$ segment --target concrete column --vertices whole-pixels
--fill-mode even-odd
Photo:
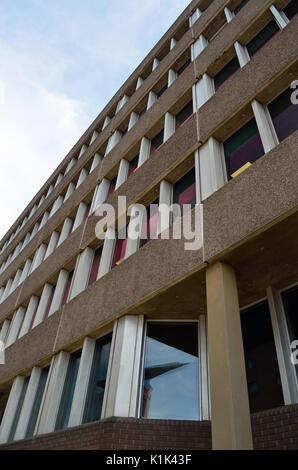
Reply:
[[[20,252],[22,244],[20,241],[14,250],[12,258],[12,260],[16,258]]]
[[[60,195],[55,201],[52,207],[50,212],[50,216],[48,217],[52,217],[61,206],[63,202],[64,199],[62,195]]]
[[[29,214],[29,218],[31,218],[36,211],[37,210],[37,206],[35,203],[31,210]],[[14,237],[14,234],[13,235]]]
[[[37,305],[39,301],[39,297],[33,295],[30,299],[25,315],[23,323],[19,334],[19,338],[20,338],[26,334],[29,330],[32,322],[33,317],[37,307]]]
[[[168,112],[165,114],[164,129],[164,140],[162,141],[166,142],[175,132],[175,121],[176,123],[175,116]]]
[[[197,201],[202,201],[219,189],[227,182],[227,178],[226,171],[224,153],[222,146],[223,145],[216,140],[212,136],[199,150],[195,152],[195,158],[196,172],[198,177],[197,180],[198,197]]]
[[[14,438],[14,440],[20,440],[25,438],[30,418],[34,404],[42,371],[42,368],[38,367],[34,367],[31,373],[22,408],[19,419]]]
[[[258,128],[264,149],[266,154],[268,152],[277,146],[279,142],[272,120],[268,110],[266,106],[261,105],[257,100],[252,100],[252,106],[255,118]]]
[[[106,273],[110,271],[113,257],[116,239],[116,235],[114,229],[110,228],[108,228],[106,233],[105,240],[103,245],[103,249],[97,278],[98,279],[105,275]]]
[[[28,277],[30,270],[32,262],[32,260],[31,259],[27,259],[24,266],[22,273],[22,274],[19,281],[19,285]]]
[[[273,4],[270,8],[270,10],[274,17],[280,29],[284,29],[287,25],[289,22],[289,20],[283,11],[279,11]]]
[[[81,158],[86,151],[88,147],[86,146],[88,145],[83,144],[79,154],[78,159]]]
[[[138,168],[149,158],[150,154],[151,145],[151,141],[145,137],[143,137],[141,141],[140,151],[139,153]]]
[[[106,149],[105,154],[105,156],[119,143],[122,137],[122,133],[120,131],[116,129],[109,139]]]
[[[139,118],[139,116],[136,112],[132,112],[130,116],[129,124],[128,127],[128,131],[135,125]]]
[[[122,158],[120,162],[119,169],[115,188],[116,191],[127,179],[129,168],[129,163],[127,160],[123,159]]]
[[[69,272],[66,270],[62,269],[59,274],[54,294],[50,309],[48,315],[49,316],[50,316],[56,311],[60,308],[63,297],[68,280],[69,276]]]
[[[38,435],[51,432],[54,432],[57,419],[63,390],[69,362],[70,354],[64,351],[62,351],[53,358],[48,376],[43,399],[41,405],[39,414],[35,430],[35,434]]]
[[[35,253],[32,263],[30,271],[30,274],[41,264],[44,258],[45,254],[47,250],[47,245],[44,243],[40,245],[40,246]]]
[[[214,81],[206,72],[196,84],[195,87],[196,92],[195,94],[196,102],[196,106],[198,110],[201,107],[213,96],[215,92]]]
[[[231,11],[226,7],[224,10],[225,15],[228,23],[232,21],[235,16],[234,12]]]
[[[64,200],[65,202],[68,199],[75,190],[75,184],[72,182],[71,182],[68,187],[65,195]]]
[[[143,215],[145,214],[140,215],[140,211],[137,205],[131,207],[131,218],[128,227],[128,235],[125,253],[125,259],[126,259],[137,251],[139,247],[140,236],[143,222]],[[139,221],[140,226],[139,227],[139,235],[136,239],[132,238],[130,233],[131,229],[130,228],[134,222],[134,218],[137,217]]]
[[[49,217],[49,213],[47,210],[43,215],[40,225],[38,230],[40,230],[46,223]]]
[[[246,47],[241,44],[237,41],[234,44],[234,46],[237,56],[241,69],[242,68],[250,61],[250,57]]]
[[[212,446],[214,450],[249,450],[253,449],[246,374],[237,287],[235,273],[233,268],[223,263],[218,262],[207,268],[206,275],[208,332],[210,383],[211,409],[212,415]]]
[[[168,73],[168,87],[170,87],[174,82],[177,78],[178,76],[177,72],[176,72],[172,69],[170,69]]]
[[[71,427],[79,425],[83,422],[84,409],[85,409],[89,383],[95,350],[96,340],[91,338],[87,337],[84,341],[78,374],[75,387],[72,404],[68,425],[68,427]]]
[[[58,247],[59,245],[63,243],[63,242],[69,235],[72,229],[73,225],[73,221],[71,218],[67,217],[64,222],[63,225],[58,241],[56,246]]]
[[[107,128],[107,126],[110,122],[111,120],[109,116],[106,116],[106,117],[103,124],[102,131],[106,126]]]
[[[18,269],[16,273],[11,286],[10,293],[11,293],[16,289],[19,284],[20,278],[21,278],[22,270],[20,269]]]
[[[23,227],[26,223],[28,219],[28,216],[25,216],[22,222],[21,227],[22,229]],[[43,201],[38,205],[41,205],[45,198],[45,195],[42,196],[40,201]]]
[[[57,178],[55,185],[56,188],[60,182],[61,182],[63,178],[63,174],[60,173]]]
[[[144,80],[140,77],[139,77],[137,81],[136,90],[141,86]]]
[[[51,184],[48,189],[47,193],[46,194],[46,198],[51,194],[54,188],[53,184]]]
[[[209,44],[208,39],[206,39],[204,35],[200,35],[198,39],[192,44],[191,49],[191,60],[194,61],[208,45]]]
[[[160,184],[159,202],[159,206],[166,205],[169,209],[168,211],[163,211],[160,207],[159,211],[158,228],[158,234],[162,233],[164,230],[168,229],[172,222],[172,218],[170,208],[172,203],[173,191],[173,185],[165,180],[162,180]]]
[[[153,72],[158,66],[160,62],[159,61],[157,58],[154,58],[152,69]]]
[[[0,341],[3,343],[5,343],[5,341],[10,325],[11,322],[10,321],[6,319],[3,323],[1,328],[0,337]]]
[[[38,203],[38,208],[41,206],[44,201],[46,197],[45,194],[43,194]],[[24,222],[24,220],[21,226],[22,227]]]
[[[117,105],[116,111],[115,113],[116,115],[125,104],[128,101],[129,97],[125,94],[119,101]]]
[[[151,106],[155,103],[157,99],[157,95],[152,91],[149,92],[147,107],[147,110],[149,110]]]
[[[9,437],[11,428],[13,423],[18,404],[20,399],[25,380],[25,377],[21,376],[17,376],[14,381],[10,392],[8,400],[3,417],[0,428],[0,444],[6,443]]]
[[[97,153],[94,156],[90,170],[90,173],[92,173],[92,172],[102,161],[103,157]]]
[[[90,145],[96,140],[99,135],[99,133],[95,130],[92,135],[91,142],[90,140]]]
[[[108,192],[110,187],[110,182],[107,178],[103,178],[101,182],[97,187],[97,188],[94,193],[93,199],[91,205],[90,213],[92,213],[96,210],[98,206],[104,203],[107,197]]]
[[[8,347],[16,341],[25,313],[26,309],[23,307],[19,307],[17,311],[14,314],[11,323],[8,335],[6,342],[6,347]]]
[[[90,272],[94,256],[94,252],[95,251],[88,247],[78,256],[74,273],[71,287],[68,300],[70,300],[79,294],[86,289],[88,282]]]
[[[190,17],[189,20],[189,26],[192,27],[197,20],[201,15],[201,12],[199,8],[198,7]]]
[[[59,237],[59,233],[60,232],[54,231],[51,236],[50,239],[46,252],[44,258],[45,259],[52,254],[57,245],[57,244]]]
[[[87,208],[87,204],[83,202],[82,201],[79,205],[73,225],[72,230],[73,233],[75,231],[77,227],[79,227],[84,220],[86,214]]]
[[[73,157],[69,162],[67,166],[64,174],[66,175],[77,162],[77,159]]]
[[[31,237],[31,236],[30,232],[27,232],[26,236],[25,236],[22,249],[26,248],[25,247],[28,243]]]
[[[41,323],[44,319],[45,313],[51,296],[54,288],[51,284],[47,283],[44,286],[37,310],[32,328],[34,328]]]
[[[139,382],[141,362],[141,356],[143,336],[144,316],[126,315],[118,320],[115,324],[108,372],[102,414],[102,418],[115,417],[137,417],[137,409],[139,390]]]
[[[38,231],[39,227],[39,222],[35,222],[37,223],[35,224],[33,229],[31,233],[29,241],[31,241],[34,237]]]
[[[83,168],[80,173],[76,186],[77,189],[83,182],[87,177],[88,175],[88,171],[84,168]]]
[[[170,44],[170,50],[172,50],[175,46],[177,44],[177,40],[176,42],[175,38],[172,38]]]
[[[4,291],[1,298],[1,303],[6,299],[10,290],[13,280],[10,278],[9,278],[5,286]]]

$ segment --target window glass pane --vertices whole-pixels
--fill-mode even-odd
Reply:
[[[164,133],[164,129],[161,130],[163,131],[161,131],[152,139],[151,144],[150,154],[151,154],[157,150],[163,143]]]
[[[74,271],[71,271],[69,274],[68,280],[66,286],[63,296],[61,306],[65,305],[65,304],[67,300],[71,284]]]
[[[260,49],[280,30],[274,19],[270,23],[247,44],[247,48],[248,52],[251,57]]]
[[[294,16],[296,16],[298,12],[298,0],[292,0],[283,10],[286,15],[290,21]]]
[[[196,203],[196,193],[195,174],[195,170],[194,168],[182,177],[179,181],[174,184],[173,197],[173,201],[175,204],[179,204],[181,208],[186,204],[190,204],[193,208]]]
[[[239,11],[250,1],[248,0],[244,0],[237,6],[239,7],[236,7],[234,11],[235,15],[239,13]]]
[[[191,62],[191,58],[190,58],[178,69],[177,74],[179,77],[188,66]]]
[[[225,81],[229,78],[240,68],[239,63],[237,57],[234,57],[214,78],[215,89],[217,90]]]
[[[60,406],[56,425],[55,430],[67,428],[69,418],[73,399],[77,376],[79,368],[80,361],[81,355],[81,351],[78,353],[76,353],[71,356],[70,361],[68,368]]]
[[[138,166],[139,153],[134,159],[130,161],[128,173],[128,178],[137,170]]]
[[[42,399],[47,379],[49,370],[49,367],[47,367],[42,370],[37,390],[35,399],[31,413],[25,437],[28,438],[33,436],[39,412]]]
[[[253,119],[232,136],[224,142],[224,148],[228,173],[229,176],[248,162],[252,163],[264,154],[264,150],[255,120]]]
[[[291,96],[293,89],[289,88],[280,95],[273,101],[268,105],[268,109],[278,136],[279,140],[282,141],[291,134],[298,129],[298,105],[292,104],[291,100]]]
[[[287,323],[290,337],[290,341],[298,340],[298,286],[289,290],[283,292],[282,297],[284,305]],[[298,378],[298,365],[295,365],[297,376]]]
[[[158,209],[159,199],[158,199],[153,202],[146,208],[147,220],[145,227],[147,231],[145,233],[145,231],[141,233],[140,246],[141,247],[147,243],[150,239],[154,239],[156,237],[158,228],[158,221],[159,213]]]
[[[101,246],[95,251],[94,256],[94,257],[90,273],[88,284],[88,286],[97,280],[97,276],[99,268],[102,252],[103,247]]]
[[[97,341],[94,359],[89,384],[85,410],[83,420],[84,423],[99,420],[101,416],[102,406],[106,381],[107,372],[110,352],[111,342],[112,337],[110,335],[104,339]]]
[[[115,177],[115,178],[111,180],[109,189],[108,193],[107,198],[115,191],[116,181],[117,181],[117,177]]]
[[[189,117],[193,114],[193,106],[192,99],[176,116],[176,129],[182,125],[187,119]]]
[[[119,239],[117,238],[115,247],[112,265],[112,268],[117,264],[124,259],[127,241],[127,237],[126,239]]]
[[[165,419],[187,419],[194,420],[199,419],[199,382],[198,359],[198,331],[196,323],[148,323],[147,328],[143,384],[142,417]]]
[[[13,441],[16,430],[21,412],[25,397],[25,396],[30,378],[28,375],[25,380],[23,384],[23,385],[19,400],[15,413],[15,414],[10,431],[8,439],[8,442]]]

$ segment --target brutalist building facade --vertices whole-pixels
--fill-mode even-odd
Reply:
[[[292,449],[298,447],[298,377],[297,373],[298,307],[298,179],[297,175],[298,113],[298,0],[193,0],[94,121],[3,238],[0,247],[0,340],[5,348],[0,367],[0,449]],[[136,237],[130,236],[137,221],[140,229]],[[115,209],[115,221],[105,215]],[[175,210],[166,211],[172,203]]]

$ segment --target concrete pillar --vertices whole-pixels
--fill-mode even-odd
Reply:
[[[102,131],[106,126],[107,128],[107,126],[110,122],[111,120],[109,116],[106,116],[106,117],[103,124]]]
[[[78,207],[75,219],[73,224],[72,231],[73,232],[79,227],[84,220],[86,213],[88,207],[86,203],[82,202],[81,202]]]
[[[94,156],[90,170],[90,173],[92,173],[92,172],[102,161],[103,157],[97,153]]]
[[[131,216],[130,221],[128,227],[128,234],[126,247],[125,254],[125,259],[126,259],[137,251],[139,247],[139,244],[141,232],[143,221],[143,215],[145,214],[140,215],[140,211],[137,204],[136,206],[132,206],[130,214]],[[130,227],[134,226],[134,218],[137,217],[139,221],[140,225],[139,230],[139,236],[136,238],[132,238],[130,231]]]
[[[52,207],[50,212],[50,216],[48,217],[52,217],[61,206],[63,202],[64,199],[62,195],[60,195],[55,201]]]
[[[14,314],[11,323],[8,335],[6,342],[6,347],[8,347],[16,341],[25,313],[26,309],[23,307],[19,307],[17,311]]]
[[[53,184],[51,184],[48,189],[47,193],[46,194],[46,198],[51,194],[54,188]]]
[[[0,443],[2,444],[7,442],[9,438],[10,433],[13,423],[15,415],[22,392],[25,380],[25,377],[21,376],[17,376],[14,381],[10,392],[8,400],[3,417],[0,428]]]
[[[141,141],[140,151],[139,153],[138,168],[149,158],[150,154],[151,145],[151,141],[145,137],[143,137]]]
[[[135,125],[139,118],[139,116],[136,112],[132,112],[130,116],[129,124],[128,127],[128,131]]]
[[[189,20],[189,26],[192,27],[197,20],[201,15],[201,12],[199,8],[198,7],[190,17]]]
[[[93,199],[91,204],[90,213],[94,213],[98,206],[104,203],[107,197],[110,186],[110,182],[107,178],[103,178],[103,179],[94,192]]]
[[[195,160],[197,180],[197,202],[202,201],[219,189],[227,182],[224,152],[221,144],[215,138],[211,137],[199,150],[195,152]]]
[[[139,77],[137,81],[136,90],[141,86],[144,80],[143,81],[142,77]]]
[[[227,7],[225,9],[224,7],[224,12],[228,23],[232,21],[235,16],[234,12],[230,11]]]
[[[63,174],[60,173],[57,178],[55,185],[56,188],[62,180],[63,178]]]
[[[99,268],[97,278],[98,279],[105,275],[106,273],[110,271],[113,257],[116,239],[116,237],[115,230],[111,228],[108,228],[106,233],[105,240],[103,245],[103,249]]]
[[[172,203],[173,185],[165,180],[162,180],[160,184],[159,202],[159,206],[166,205],[170,209]],[[171,210],[165,211],[159,209],[158,230],[158,234],[162,233],[164,230],[168,229],[172,222]]]
[[[70,354],[62,350],[59,354],[53,357],[50,369],[48,376],[44,394],[40,409],[39,415],[37,421],[35,432],[38,435],[54,431],[58,415],[61,399],[68,367],[70,356]]]
[[[71,218],[67,217],[64,222],[63,225],[61,232],[56,245],[57,247],[60,246],[63,242],[69,235],[72,229],[73,225],[73,221]]]
[[[119,143],[122,137],[122,133],[117,129],[116,129],[109,139],[105,152],[105,156]]]
[[[38,367],[34,367],[31,373],[22,408],[19,419],[14,438],[14,440],[20,440],[26,438],[26,433],[30,418],[33,408],[40,379],[42,371],[42,368]]]
[[[20,338],[26,334],[29,330],[32,322],[33,317],[37,307],[39,301],[39,297],[33,295],[30,299],[24,318],[22,326],[19,334],[19,338]]]
[[[121,159],[119,167],[117,179],[115,187],[115,190],[117,190],[127,179],[129,168],[129,163],[127,160],[123,159]]]
[[[191,49],[191,60],[194,61],[208,45],[209,44],[208,39],[206,39],[204,35],[200,35],[198,39],[192,44]]]
[[[170,87],[174,82],[177,78],[178,76],[177,72],[176,72],[172,69],[170,69],[168,73],[168,87]]]
[[[170,50],[172,50],[175,46],[177,44],[177,40],[176,42],[175,38],[172,38],[170,44]]]
[[[46,223],[49,217],[49,213],[47,210],[43,215],[40,225],[38,230],[40,230]]]
[[[40,246],[35,253],[32,263],[30,271],[30,274],[41,264],[44,258],[45,254],[47,250],[47,245],[44,243],[40,245]]]
[[[90,272],[94,256],[94,252],[95,251],[88,247],[78,256],[74,273],[70,290],[68,301],[76,296],[86,289],[88,282]]]
[[[57,244],[59,237],[59,233],[60,232],[54,231],[51,236],[50,239],[46,252],[44,258],[45,259],[52,254],[57,245]]]
[[[78,158],[78,159],[82,157],[86,151],[88,147],[86,146],[88,145],[83,144],[80,151]]]
[[[2,296],[4,291],[4,287],[0,287],[0,300],[1,302],[1,298]]]
[[[160,62],[159,61],[157,58],[154,58],[152,69],[153,72],[158,66]]]
[[[75,184],[72,182],[71,182],[68,187],[65,195],[64,200],[65,202],[68,199],[75,190]]]
[[[157,99],[157,95],[152,91],[149,92],[147,107],[147,110],[149,110],[151,106],[155,103]]]
[[[73,157],[69,162],[67,166],[64,174],[66,175],[77,162],[77,159]]]
[[[27,232],[26,236],[25,236],[22,249],[26,248],[25,247],[28,243],[31,237],[31,236],[30,232]]]
[[[20,252],[21,250],[22,243],[20,241],[17,246],[15,248],[13,253],[12,260],[16,258]]]
[[[250,61],[250,57],[248,52],[246,46],[244,46],[237,41],[234,44],[234,46],[237,56],[241,69],[242,68]]]
[[[92,338],[87,337],[84,341],[76,383],[68,425],[68,427],[71,427],[79,425],[83,422],[83,418],[86,402],[88,390],[89,383],[93,361],[96,343],[96,341]]]
[[[283,11],[279,11],[273,4],[270,8],[270,10],[274,17],[280,29],[284,29],[287,25],[289,22],[289,20]]]
[[[83,168],[80,173],[76,186],[77,189],[83,182],[87,177],[88,175],[88,171],[84,168]]]
[[[171,113],[167,112],[165,115],[164,128],[164,140],[162,141],[166,142],[175,132],[175,115],[174,117]]]
[[[1,303],[6,299],[10,290],[13,280],[10,278],[9,278],[5,286],[4,291],[1,298]]]
[[[47,283],[44,286],[42,293],[36,313],[32,328],[34,328],[41,323],[44,319],[45,314],[54,288],[51,284]]]
[[[37,210],[37,206],[35,203],[31,210],[29,214],[29,218],[31,218],[36,211]],[[14,234],[12,234],[12,239],[14,236]]]
[[[20,269],[18,269],[16,273],[11,286],[10,293],[11,293],[16,289],[19,284],[20,278],[21,278],[22,270]]]
[[[196,83],[195,88],[196,91],[195,96],[196,106],[198,110],[201,107],[213,96],[215,92],[214,81],[207,73],[205,73],[200,80]]]
[[[41,206],[44,201],[46,197],[45,194],[43,194],[40,199],[38,203],[38,208]],[[24,220],[21,226],[22,227],[24,222]]]
[[[252,100],[252,106],[255,118],[258,128],[264,149],[266,154],[268,152],[277,146],[279,142],[272,120],[267,107],[261,104],[256,100]]]
[[[28,216],[25,216],[22,222],[21,227],[22,229],[23,227],[26,223],[28,219]],[[40,201],[43,201],[38,205],[41,205],[45,198],[45,195],[42,196]]]
[[[37,223],[35,224],[33,229],[30,235],[30,237],[29,241],[31,241],[34,237],[38,231],[39,227],[39,222],[35,222]]]
[[[95,130],[92,135],[91,142],[90,140],[90,145],[96,140],[99,135],[99,133]]]
[[[208,333],[210,382],[211,409],[212,417],[211,423],[212,429],[212,446],[214,450],[249,450],[253,449],[246,374],[237,287],[235,273],[233,268],[223,263],[218,262],[207,268],[206,273]]]
[[[27,259],[24,266],[22,273],[22,274],[19,281],[19,285],[28,277],[30,270],[32,262],[32,260],[31,259]]]
[[[62,269],[59,274],[54,294],[53,298],[48,315],[49,316],[50,316],[56,311],[60,308],[65,290],[68,280],[69,276],[69,272],[66,270]]]
[[[115,416],[120,417],[137,417],[137,410],[139,390],[139,382],[141,362],[141,355],[143,336],[144,316],[127,315],[117,320],[115,324],[108,371],[102,413],[102,418],[106,418]]]
[[[115,113],[116,115],[125,104],[128,101],[129,97],[125,94],[119,101],[117,105],[116,111]]]
[[[0,335],[0,341],[3,343],[5,343],[5,339],[6,339],[9,328],[11,323],[10,321],[6,319],[3,323],[1,328]]]

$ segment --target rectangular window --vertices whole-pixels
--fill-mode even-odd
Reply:
[[[291,94],[293,93],[293,89],[289,88],[281,94],[268,105],[268,109],[270,114],[277,134],[280,141],[284,140],[284,139],[290,135],[298,129],[298,105],[291,102]]]
[[[127,242],[127,238],[123,239],[121,239],[117,238],[116,242],[115,247],[112,265],[112,268],[116,265],[120,264],[124,259],[125,255],[126,248]]]
[[[157,199],[151,203],[146,209],[146,224],[144,224],[144,232],[141,233],[140,246],[141,247],[145,245],[150,239],[154,239],[157,235],[158,225],[158,221],[159,213],[158,209],[159,199]]]
[[[68,280],[66,285],[62,300],[61,305],[61,307],[65,305],[67,301],[68,296],[71,284],[74,272],[74,270],[70,271],[72,272],[69,272]]]
[[[152,154],[162,146],[164,137],[164,129],[163,129],[151,140],[151,144],[150,155]]]
[[[264,154],[264,150],[255,120],[254,118],[224,142],[224,147],[227,169],[229,178],[235,172],[247,163],[252,163]]]
[[[25,378],[18,403],[13,420],[10,431],[8,439],[8,443],[14,440],[14,437],[18,423],[23,405],[28,385],[30,378],[30,376],[29,376]]]
[[[84,409],[83,423],[91,422],[100,420],[104,395],[109,359],[112,336],[110,335],[105,338],[98,340],[96,344],[95,353],[91,371],[87,394],[85,410]]]
[[[103,247],[104,246],[100,246],[95,252],[91,269],[88,283],[88,287],[90,285],[97,280],[97,277],[100,263]]]
[[[214,78],[215,90],[216,90],[226,81],[240,68],[239,62],[237,57],[234,57]]]
[[[176,130],[191,116],[193,115],[193,104],[192,100],[185,106],[184,106],[182,110],[175,116],[176,122]]]
[[[287,324],[289,333],[290,341],[298,340],[298,288],[296,285],[295,287],[283,292],[282,294],[282,298],[284,306]],[[298,377],[298,365],[295,365],[297,377]]]
[[[141,416],[144,418],[194,420],[199,419],[199,373],[198,350],[198,325],[194,323],[173,323],[153,322],[147,324],[147,330],[143,376],[142,393]]]
[[[48,316],[48,312],[49,314],[50,309],[53,299],[56,287],[57,286],[53,286],[52,292],[49,299],[46,309],[44,317],[44,321]]]
[[[160,97],[161,97],[162,94],[167,90],[168,86],[167,83],[166,85],[161,88],[161,89],[157,94],[158,99]]]
[[[115,190],[117,180],[117,176],[111,180],[110,183],[109,192],[108,190],[107,199]]]
[[[49,367],[47,367],[42,370],[34,402],[29,421],[25,436],[25,438],[29,438],[33,436],[38,416],[42,399],[48,375],[49,369]]]
[[[272,20],[269,24],[258,33],[247,45],[247,49],[250,56],[251,57],[259,50],[280,30],[275,20]]]
[[[55,430],[63,429],[67,428],[72,405],[75,387],[79,368],[81,356],[81,351],[80,351],[71,355],[69,363],[64,386],[56,424]]]
[[[35,310],[33,315],[32,318],[29,330],[31,330],[35,320],[36,315],[40,301],[40,297],[37,302]]]
[[[242,8],[250,1],[248,0],[242,0],[238,6],[238,7],[235,8],[234,13],[236,16]]]
[[[182,209],[185,204],[190,204],[192,209],[196,203],[196,187],[195,168],[193,168],[179,180],[174,184],[173,191],[173,203],[179,205]]]
[[[88,218],[90,212],[91,204],[90,202],[88,205],[87,203],[86,211],[84,216],[84,220]]]
[[[139,154],[131,160],[129,164],[128,177],[128,178],[137,170],[138,166]]]
[[[297,15],[298,11],[298,1],[296,0],[292,0],[283,10],[289,20],[291,20]]]
[[[180,76],[183,72],[190,64],[191,62],[191,58],[189,58],[177,71],[177,76]]]

